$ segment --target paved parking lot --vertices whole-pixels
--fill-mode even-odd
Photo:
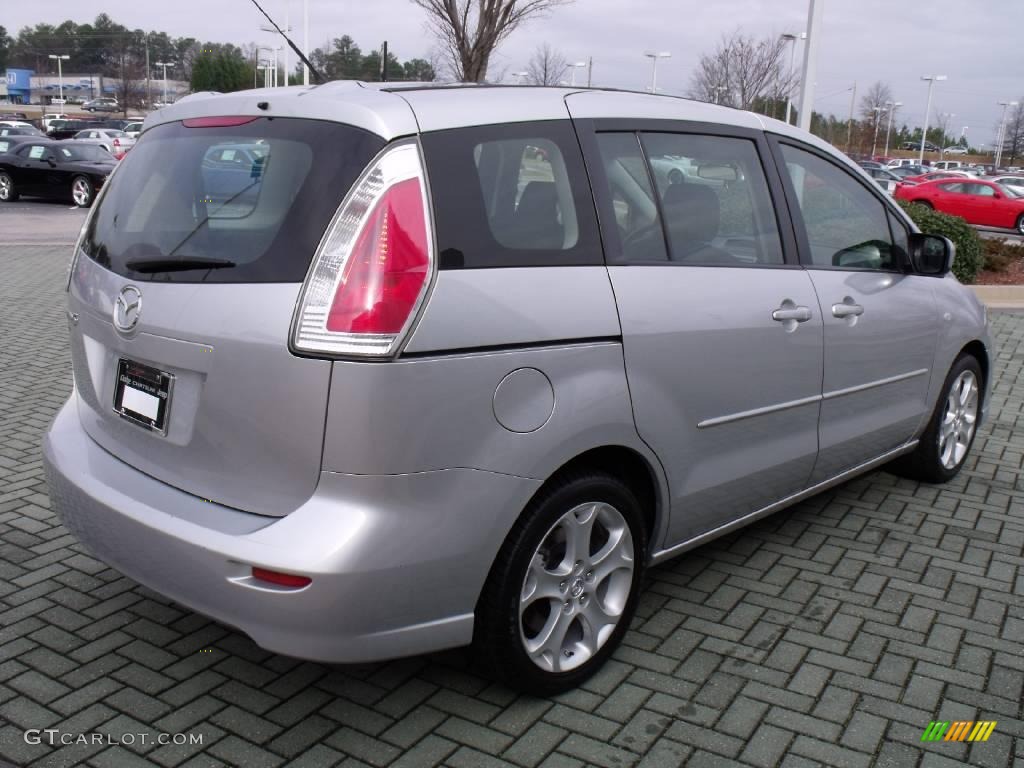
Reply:
[[[11,247],[12,207],[0,216],[0,326],[4,346],[0,355],[0,760],[32,766],[384,766],[665,768],[684,765],[806,768],[817,765],[949,768],[959,765],[1024,768],[1024,474],[1024,400],[1020,383],[1024,358],[1024,316],[997,315],[994,324],[1001,345],[991,421],[978,437],[973,458],[956,482],[944,487],[920,486],[877,471],[653,570],[633,629],[608,667],[581,690],[547,701],[523,697],[473,675],[462,652],[355,667],[328,667],[263,653],[247,638],[172,604],[93,560],[62,528],[50,511],[37,448],[44,429],[71,386],[61,290],[69,249],[25,236]],[[999,721],[987,743],[921,743],[922,731],[933,720]],[[32,211],[42,232],[74,231],[62,205]],[[57,729],[56,739],[85,735],[89,742],[59,746],[26,743],[25,729]],[[159,732],[203,737],[201,744],[154,744]]]

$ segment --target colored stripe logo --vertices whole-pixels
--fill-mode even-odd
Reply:
[[[997,721],[932,721],[924,731],[921,738],[921,742],[953,741],[984,742],[988,740],[997,725]]]

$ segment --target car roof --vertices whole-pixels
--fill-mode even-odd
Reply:
[[[146,130],[158,124],[197,117],[240,115],[303,117],[344,122],[373,132],[388,140],[421,132],[468,126],[569,118],[569,109],[576,118],[672,119],[732,125],[793,136],[836,154],[833,147],[781,121],[740,110],[672,96],[606,89],[585,89],[565,87],[390,82],[373,83],[350,81],[332,81],[321,85],[257,89],[224,94],[204,92],[189,95],[151,113],[143,122]]]

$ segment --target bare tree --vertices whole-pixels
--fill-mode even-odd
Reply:
[[[491,56],[500,43],[521,24],[530,18],[543,14],[555,7],[573,0],[410,0],[426,12],[430,22],[444,49],[456,78],[465,82],[484,82]]]
[[[887,119],[887,103],[894,101],[892,91],[889,85],[877,80],[867,91],[860,101],[860,111],[865,123],[860,134],[860,145],[865,152],[868,144],[874,145],[882,122]]]
[[[568,68],[568,64],[563,55],[546,42],[538,46],[526,69],[529,81],[536,85],[558,85],[564,76]]]
[[[737,30],[730,35],[724,36],[713,53],[702,55],[690,85],[689,94],[691,98],[748,109],[771,102],[773,96],[780,98],[790,95],[793,88],[793,77],[783,65],[786,41],[772,36],[758,39]]]
[[[1005,165],[1013,166],[1018,157],[1024,156],[1024,98],[1020,98],[1016,107],[1011,108],[1008,112],[1004,130],[1002,156],[1007,158]]]

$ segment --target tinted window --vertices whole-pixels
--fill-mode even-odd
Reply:
[[[938,185],[940,190],[947,193],[963,193],[963,184],[959,183],[949,183],[945,184]]]
[[[433,200],[441,269],[590,264],[603,264],[592,200],[576,137],[568,120],[459,129],[423,134],[422,139]]]
[[[380,138],[350,126],[312,120],[260,118],[240,126],[188,128],[177,122],[150,129],[122,161],[93,217],[82,248],[100,264],[132,279],[186,282],[302,282],[314,252],[335,210],[361,171],[385,143]],[[234,261],[231,268],[155,272],[132,270],[127,263],[179,258]],[[218,164],[212,159],[231,151],[248,158],[244,163]]]
[[[631,133],[604,133],[596,136],[614,215],[621,250],[612,257],[631,263],[644,262],[666,262],[668,258],[658,207],[652,185],[637,136]]]
[[[811,261],[816,266],[855,269],[899,269],[901,255],[893,246],[886,209],[882,202],[848,172],[819,156],[788,145],[781,146],[800,207],[811,251]]]
[[[994,197],[995,191],[993,188],[986,185],[970,183],[972,184],[964,184],[965,191],[969,194],[987,197]]]
[[[642,142],[657,190],[672,260],[689,264],[714,265],[779,265],[783,263],[783,253],[771,198],[755,144],[752,140],[701,135],[652,133],[642,135]]]

